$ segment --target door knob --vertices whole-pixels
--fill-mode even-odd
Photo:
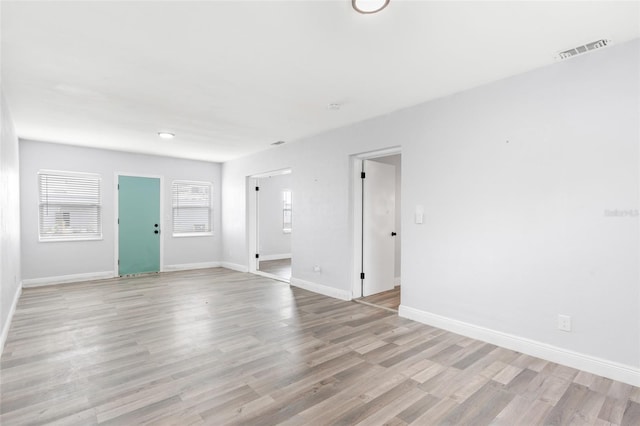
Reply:
[[[155,229],[154,234],[158,234],[159,232],[160,231],[156,230]]]
[[[396,232],[391,232],[391,236],[396,236],[397,235]]]
[[[154,227],[158,228],[156,227],[160,226],[158,224],[154,224]]]

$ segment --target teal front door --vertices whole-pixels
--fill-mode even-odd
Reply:
[[[160,271],[160,182],[160,178],[153,178],[129,176],[119,176],[118,183],[118,205],[119,259],[119,276],[155,272]]]

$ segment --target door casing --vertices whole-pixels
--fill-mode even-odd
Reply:
[[[146,178],[155,178],[160,180],[160,204],[159,208],[160,226],[160,272],[164,272],[164,232],[170,232],[165,230],[164,209],[164,177],[160,175],[152,175],[136,173],[120,172],[115,172],[114,175],[114,254],[114,277],[119,277],[119,267],[118,263],[119,255],[119,229],[118,225],[119,207],[119,201],[118,184],[120,176],[126,176]]]
[[[351,239],[352,252],[351,256],[352,272],[352,298],[358,298],[362,297],[362,282],[360,277],[362,261],[362,184],[360,175],[362,170],[363,160],[389,156],[397,154],[401,154],[401,146],[395,146],[384,149],[357,154],[351,156],[351,186],[350,191],[351,195],[350,228],[352,232]]]
[[[263,272],[259,270],[259,260],[255,258],[255,254],[258,253],[259,241],[258,210],[259,212],[259,193],[254,188],[259,185],[260,179],[273,176],[292,173],[292,168],[285,168],[252,175],[246,177],[246,185],[247,219],[246,223],[248,252],[247,255],[248,272],[274,279],[279,281],[290,282],[280,277],[269,273]]]

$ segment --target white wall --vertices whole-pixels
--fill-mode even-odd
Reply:
[[[261,259],[265,260],[290,257],[291,251],[291,233],[283,233],[283,190],[290,189],[291,183],[291,174],[284,174],[260,178],[258,184],[260,188],[259,195],[259,251]]]
[[[394,237],[395,241],[395,251],[394,256],[395,260],[394,271],[394,276],[396,279],[396,285],[401,276],[401,245],[402,238],[401,225],[402,211],[401,213],[402,197],[402,184],[401,186],[402,171],[401,154],[396,154],[388,156],[369,159],[372,161],[393,165],[395,169],[395,228],[396,236]]]
[[[101,274],[113,276],[116,272],[114,267],[115,251],[115,172],[160,176],[164,177],[163,198],[163,232],[164,256],[161,263],[165,269],[179,269],[194,266],[206,266],[221,261],[220,202],[220,164],[128,153],[21,140],[20,144],[23,281],[26,285],[58,280],[81,278]],[[38,242],[37,173],[41,169],[98,173],[102,176],[103,241]],[[176,238],[172,236],[171,184],[173,180],[213,181],[213,236],[185,237]]]
[[[288,168],[292,168],[291,187],[293,198],[293,212],[294,229],[291,235],[292,254],[295,259],[292,265],[292,277],[338,290],[345,294],[352,294],[348,281],[351,262],[351,253],[348,249],[351,239],[349,208],[350,184],[348,180],[350,164],[349,155],[355,152],[369,150],[372,144],[358,138],[358,132],[354,126],[344,130],[287,145],[278,146],[261,153],[223,164],[223,236],[224,260],[231,264],[248,266],[248,255],[246,225],[246,177],[267,171]],[[390,138],[383,138],[377,144],[381,149],[393,135],[380,128]],[[320,274],[313,271],[313,265],[321,266]]]
[[[19,201],[20,197],[19,176],[19,156],[18,141],[6,102],[3,94],[0,94],[0,113],[1,117],[0,126],[0,331],[0,353],[1,353],[9,330],[11,319],[21,291],[20,224],[20,218]]]
[[[605,210],[639,209],[639,40],[635,40],[369,121],[330,132],[223,164],[223,220],[224,260],[247,265],[244,177],[263,171],[291,167],[296,209],[296,229],[292,236],[293,278],[318,291],[336,295],[350,294],[352,268],[349,155],[397,145],[402,145],[402,280],[402,315],[454,328],[463,327],[462,332],[495,341],[505,339],[529,353],[537,353],[585,369],[640,384],[640,342],[639,229],[637,216],[605,217]],[[555,329],[558,313],[572,315],[574,329],[570,334]],[[425,224],[413,224],[414,209],[419,205],[425,206]],[[322,273],[313,273],[313,264],[322,265]]]

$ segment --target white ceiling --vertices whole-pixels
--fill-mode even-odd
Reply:
[[[2,2],[2,85],[20,138],[214,161],[224,161],[265,149],[278,140],[293,142],[304,137],[387,113],[553,63],[556,52],[605,37],[620,43],[640,36],[640,2],[481,2],[392,0],[388,8],[378,15],[360,15],[351,10],[350,1],[234,1],[38,2]],[[177,137],[168,141],[157,138],[157,131],[172,131]],[[340,111],[328,110],[329,103],[342,103]]]

